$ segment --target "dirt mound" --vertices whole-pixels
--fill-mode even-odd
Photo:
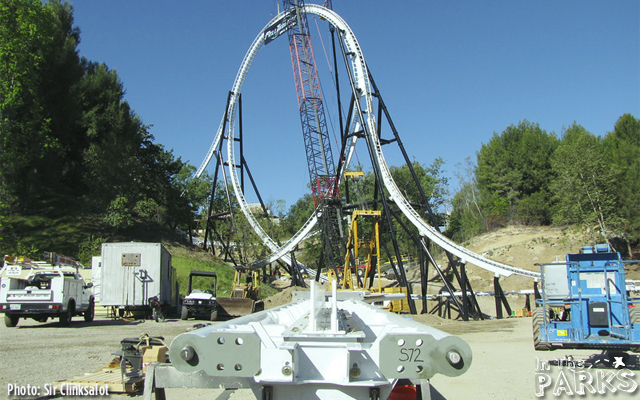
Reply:
[[[297,287],[289,287],[280,291],[280,292],[265,299],[264,300],[265,309],[268,309],[287,304],[291,302],[292,293],[296,291],[302,291],[309,290],[308,288],[304,288],[295,286]]]
[[[487,258],[509,265],[523,269],[534,271],[539,271],[535,263],[548,262],[564,259],[566,254],[577,252],[580,247],[594,243],[597,239],[589,233],[574,227],[554,227],[542,226],[538,227],[526,226],[510,226],[478,236],[467,242],[461,244],[470,250]],[[474,291],[493,291],[493,273],[468,263],[466,270]],[[533,282],[531,278],[514,275],[500,280],[502,287],[505,291],[517,291],[525,289],[532,289]],[[447,265],[446,257],[438,257],[438,262],[443,266]],[[430,271],[429,278],[435,276],[435,271]],[[433,287],[435,291],[439,287]]]

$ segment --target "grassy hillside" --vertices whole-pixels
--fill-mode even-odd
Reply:
[[[188,279],[190,271],[212,271],[216,273],[217,277],[217,295],[221,297],[230,296],[232,283],[234,275],[234,269],[231,265],[211,256],[207,253],[199,249],[173,245],[174,246],[167,246],[172,255],[172,263],[176,270],[181,294],[186,295],[188,286]],[[211,279],[203,278],[197,278],[193,284],[193,287],[202,289],[209,288],[212,283]],[[262,289],[262,297],[268,297],[278,291],[269,286],[263,284]]]
[[[164,225],[138,222],[128,229],[117,231],[111,230],[102,224],[99,216],[84,211],[80,202],[60,195],[52,194],[33,201],[28,208],[10,213],[3,222],[0,233],[0,253],[24,256],[41,261],[44,251],[59,253],[76,259],[89,268],[92,256],[99,256],[102,242],[127,242],[131,241],[142,242],[163,243],[172,255],[172,264],[176,269],[181,294],[185,295],[187,290],[189,271],[194,270],[215,271],[218,277],[218,294],[222,296],[229,295],[234,273],[232,266],[197,247],[188,245],[187,240]],[[263,289],[263,297],[273,294],[275,290],[265,285]]]

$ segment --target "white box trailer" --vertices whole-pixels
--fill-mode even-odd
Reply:
[[[125,311],[150,313],[149,297],[158,296],[165,314],[176,312],[179,304],[179,289],[176,272],[171,263],[171,253],[160,243],[124,242],[122,243],[103,243],[101,253],[100,306],[119,308],[121,316]]]
[[[91,266],[91,282],[93,285],[92,290],[96,298],[99,302],[100,297],[100,293],[101,283],[100,285],[101,277],[101,256],[93,256]]]

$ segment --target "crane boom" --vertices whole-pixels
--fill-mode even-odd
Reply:
[[[296,18],[288,31],[289,43],[294,77],[303,133],[311,187],[314,204],[321,212],[320,220],[322,229],[324,262],[327,268],[334,268],[341,263],[341,256],[344,252],[343,236],[340,223],[341,219],[341,205],[336,174],[328,132],[317,71],[303,0],[283,0],[285,8],[294,9]]]

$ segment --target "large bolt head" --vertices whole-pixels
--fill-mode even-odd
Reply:
[[[181,350],[180,354],[181,358],[185,361],[190,361],[195,355],[196,354],[194,349],[190,346],[186,346]]]
[[[462,362],[462,358],[460,354],[456,351],[454,350],[450,350],[447,354],[447,361],[453,366],[457,368],[459,367]]]

